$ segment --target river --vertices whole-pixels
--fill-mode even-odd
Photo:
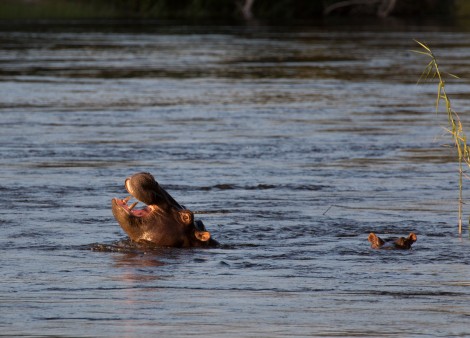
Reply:
[[[77,22],[0,25],[0,263],[0,336],[108,337],[189,336],[220,337],[344,336],[423,337],[470,336],[470,245],[467,226],[468,206],[464,205],[464,234],[459,238],[457,226],[458,169],[447,131],[445,111],[435,112],[436,83],[416,83],[429,60],[409,50],[419,49],[413,38],[428,43],[442,62],[442,70],[462,76],[460,80],[449,78],[446,89],[453,106],[468,123],[470,63],[470,32],[450,26],[375,25],[241,26]],[[221,246],[214,249],[183,249],[133,250],[111,212],[111,198],[125,196],[124,178],[138,171],[150,171],[175,199],[195,212]],[[383,251],[371,249],[366,237],[372,231],[384,237],[417,234],[418,238],[411,251]],[[468,180],[464,181],[464,195],[468,197]]]

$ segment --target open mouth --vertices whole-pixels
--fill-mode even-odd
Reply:
[[[114,200],[118,206],[119,206],[126,211],[126,213],[135,217],[144,217],[148,215],[151,211],[151,208],[147,205],[141,208],[136,208],[138,201],[134,202],[130,205],[128,204],[131,199],[131,196],[129,196],[123,199],[115,198],[114,199]]]

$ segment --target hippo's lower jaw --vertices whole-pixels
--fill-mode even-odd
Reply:
[[[367,240],[371,243],[371,247],[375,249],[384,249],[391,250],[395,249],[404,250],[409,250],[414,242],[416,242],[417,238],[416,234],[410,233],[408,237],[404,237],[394,238],[384,240],[376,235],[375,233],[370,233]]]
[[[158,246],[181,247],[190,247],[215,246],[217,243],[206,230],[202,221],[195,221],[193,213],[180,205],[157,183],[151,174],[147,173],[138,173],[125,180],[125,186],[128,192],[138,200],[147,204],[144,208],[135,208],[137,202],[129,205],[130,196],[123,199],[116,198],[112,199],[112,208],[113,214],[120,225],[133,241],[138,242],[150,242]]]

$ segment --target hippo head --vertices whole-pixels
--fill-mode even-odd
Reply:
[[[412,244],[417,241],[417,236],[412,231],[408,237],[404,237],[394,238],[384,240],[376,235],[375,233],[370,233],[367,240],[371,243],[371,247],[375,249],[398,249],[407,250],[411,249]]]
[[[211,238],[210,233],[206,230],[202,221],[194,220],[194,216],[192,212],[186,209],[175,201],[156,181],[150,173],[138,173],[131,176],[125,180],[125,188],[137,200],[147,205],[142,208],[134,208],[138,202],[128,205],[131,196],[124,199],[114,198],[112,201],[112,211],[114,216],[120,225],[133,241],[138,242],[149,242],[158,246],[181,247],[191,247],[214,246],[217,242]]]
[[[417,236],[413,232],[411,233],[410,233],[408,237],[400,237],[397,239],[396,239],[394,243],[395,247],[406,250],[411,249],[412,244],[417,241]]]

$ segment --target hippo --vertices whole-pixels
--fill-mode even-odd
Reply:
[[[128,177],[125,181],[125,189],[137,200],[147,205],[142,208],[135,208],[138,202],[127,205],[132,196],[122,199],[112,198],[112,211],[115,218],[133,242],[151,244],[156,246],[175,247],[212,247],[218,244],[206,229],[202,221],[194,219],[194,214],[174,200],[172,196],[161,187],[150,173],[141,172]]]
[[[391,250],[396,249],[407,250],[411,249],[412,244],[417,240],[417,236],[412,231],[408,237],[391,238],[384,240],[379,237],[374,233],[370,233],[367,240],[371,243],[371,247],[375,249],[386,249]]]

